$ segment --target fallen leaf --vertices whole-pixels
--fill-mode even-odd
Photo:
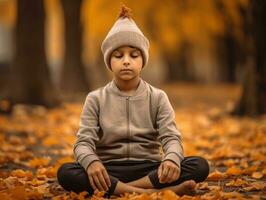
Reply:
[[[29,166],[35,168],[37,168],[43,166],[47,166],[49,164],[50,160],[50,159],[49,157],[45,157],[43,158],[33,158],[33,159],[29,161]]]
[[[241,193],[235,192],[220,192],[221,196],[226,199],[242,199],[243,195]]]
[[[210,188],[209,187],[208,182],[202,182],[204,183],[199,183],[197,188],[202,190],[206,190]]]
[[[251,166],[243,170],[243,174],[248,175],[250,175],[258,169],[258,167],[254,165],[252,166]]]
[[[226,174],[229,175],[241,175],[242,174],[242,170],[240,168],[233,166],[231,167],[228,169],[227,168]]]
[[[11,172],[11,176],[14,176],[20,178],[26,178],[30,179],[34,176],[33,175],[31,171],[25,171],[21,169],[16,169],[18,170],[15,170]]]
[[[159,195],[161,198],[162,199],[167,199],[176,200],[180,198],[178,197],[180,196],[176,195],[176,193],[170,190],[163,190],[163,191],[159,193]],[[150,199],[149,197],[148,199]]]
[[[236,187],[246,185],[248,184],[248,182],[242,179],[239,179],[238,177],[238,179],[230,181],[231,182],[226,183],[226,186],[235,186]]]
[[[254,172],[251,177],[256,179],[260,179],[263,178],[264,174],[261,172]]]
[[[262,182],[255,182],[251,183],[248,187],[242,188],[246,191],[256,191],[264,189],[266,185],[266,183],[261,181]]]
[[[224,179],[227,177],[226,174],[221,172],[217,170],[213,171],[215,172],[210,173],[207,179],[208,180],[213,180],[214,181]]]

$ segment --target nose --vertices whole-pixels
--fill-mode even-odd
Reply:
[[[130,59],[128,55],[125,55],[123,61],[123,65],[126,66],[130,65]]]

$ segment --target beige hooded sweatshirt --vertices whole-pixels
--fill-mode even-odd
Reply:
[[[93,161],[98,160],[104,163],[112,161],[125,161],[132,160],[136,161],[143,160],[158,161],[171,160],[180,167],[180,163],[183,159],[183,150],[181,142],[181,135],[176,127],[174,111],[165,92],[152,86],[141,79],[135,94],[131,96],[124,95],[118,88],[113,80],[103,87],[91,92],[87,95],[81,116],[79,130],[77,134],[77,140],[74,146],[74,155],[77,161],[86,169]],[[162,146],[164,156],[160,156],[160,146]]]

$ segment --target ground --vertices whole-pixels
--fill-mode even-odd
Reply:
[[[240,87],[233,85],[227,85],[205,86],[182,84],[181,83],[161,86],[167,93],[176,113],[176,123],[183,135],[184,151],[186,156],[197,155],[205,157],[211,166],[211,172],[207,180],[197,186],[197,196],[187,196],[179,197],[169,190],[149,195],[126,194],[120,197],[111,197],[123,200],[130,199],[134,200],[163,199],[266,199],[266,116],[261,116],[254,118],[232,116],[230,113],[240,95]],[[0,200],[11,199],[86,199],[86,193],[77,194],[64,191],[58,184],[56,178],[56,171],[61,164],[69,161],[73,161],[72,150],[79,122],[79,118],[83,103],[83,99],[74,103],[66,103],[59,107],[48,110],[43,107],[17,105],[11,115],[0,115]],[[8,106],[8,102],[0,102],[2,108]],[[91,199],[103,199],[99,194]]]

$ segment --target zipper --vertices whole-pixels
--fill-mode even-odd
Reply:
[[[130,151],[130,143],[129,141],[130,137],[129,122],[129,97],[126,97],[126,105],[127,119],[127,154],[128,160],[130,156],[129,157]]]

